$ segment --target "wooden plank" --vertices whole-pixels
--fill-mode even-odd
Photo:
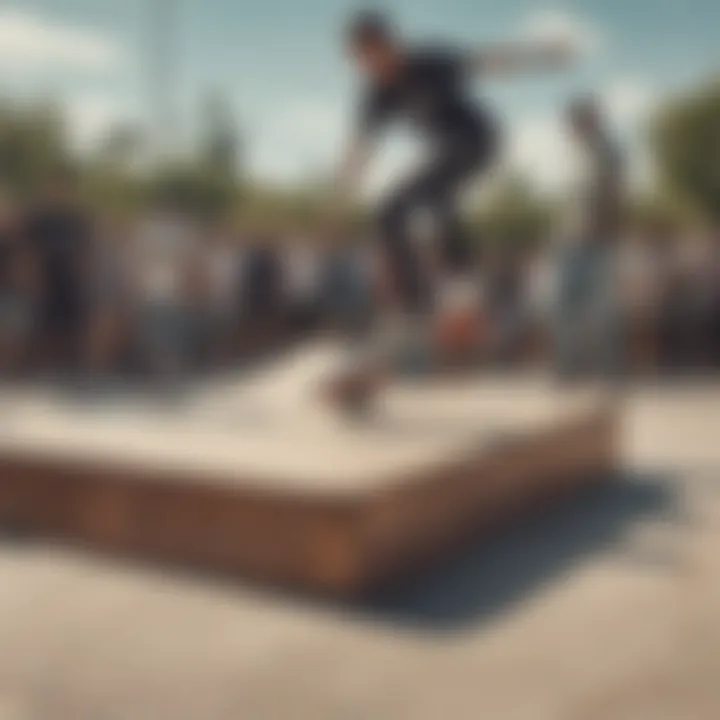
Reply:
[[[344,427],[321,417],[303,425],[303,405],[279,407],[280,428],[266,428],[268,456],[257,454],[256,438],[233,438],[229,431],[204,427],[197,418],[184,424],[170,415],[164,424],[154,417],[158,442],[206,448],[206,455],[186,465],[153,449],[143,429],[144,410],[139,409],[137,422],[130,421],[126,445],[111,414],[88,417],[83,407],[59,407],[17,399],[18,419],[0,439],[0,523],[39,534],[70,539],[100,550],[223,570],[256,579],[331,594],[353,595],[425,564],[470,536],[513,522],[550,499],[605,476],[617,462],[618,410],[594,396],[579,403],[534,385],[484,383],[471,379],[449,385],[402,388],[390,394],[380,416],[367,428]],[[294,458],[300,474],[292,475]],[[495,418],[491,429],[484,420]],[[221,452],[222,463],[211,454]]]

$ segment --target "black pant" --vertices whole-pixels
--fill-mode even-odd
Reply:
[[[460,191],[470,178],[489,167],[494,156],[493,148],[474,140],[451,142],[439,150],[427,166],[391,194],[381,207],[379,214],[379,235],[392,283],[405,309],[414,312],[424,309],[429,299],[420,257],[414,249],[410,229],[410,220],[416,211],[424,210],[430,213],[439,232],[439,255],[443,272],[458,273],[467,270],[473,263],[473,252],[463,232],[458,209]]]

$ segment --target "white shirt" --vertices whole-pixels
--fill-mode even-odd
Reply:
[[[138,291],[141,299],[150,302],[173,302],[182,298],[184,282],[195,247],[195,240],[191,228],[179,219],[171,216],[153,216],[140,229],[135,245],[136,269],[138,276]]]
[[[232,246],[221,245],[207,249],[206,264],[206,276],[209,292],[209,299],[213,307],[220,309],[230,309],[234,304],[236,297],[236,292],[239,276],[239,250]]]
[[[317,297],[320,291],[322,266],[315,250],[302,244],[301,240],[295,245],[284,253],[284,262],[283,275],[285,286],[285,296],[292,301],[304,301],[311,300]]]

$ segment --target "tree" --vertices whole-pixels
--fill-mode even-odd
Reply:
[[[627,204],[627,219],[629,227],[638,232],[663,232],[675,235],[686,229],[696,227],[702,227],[703,219],[694,208],[676,194],[669,192],[668,188],[658,188],[650,194],[632,197]]]
[[[552,216],[551,209],[532,189],[529,183],[519,176],[513,175],[501,181],[482,208],[474,214],[473,221],[475,226],[479,231],[484,245],[519,248],[534,245],[544,239],[550,228]]]
[[[204,105],[201,120],[201,134],[199,156],[199,162],[206,167],[209,172],[227,179],[236,180],[238,173],[240,146],[240,140],[232,110],[224,97],[216,91],[209,94]]]
[[[145,138],[139,128],[131,124],[120,124],[113,127],[107,132],[97,148],[96,159],[111,167],[126,170],[130,169],[137,160],[143,147]]]
[[[0,180],[15,191],[25,195],[35,192],[52,172],[59,167],[70,165],[72,160],[67,141],[63,119],[57,107],[49,103],[21,104],[0,103]]]
[[[148,199],[153,203],[177,208],[206,220],[213,220],[230,213],[240,200],[239,158],[240,138],[232,112],[222,95],[211,93],[202,107],[199,125],[199,137],[194,153],[187,157],[170,158],[153,169],[147,179],[146,192]]]
[[[701,85],[690,93],[670,100],[659,112],[653,123],[652,134],[653,145],[662,179],[673,191],[678,193],[714,223],[720,223],[720,79]]]
[[[240,140],[232,113],[223,96],[212,93],[202,108],[200,123],[199,140],[195,153],[189,157],[171,159],[154,168],[147,180],[146,193],[149,200],[153,203],[176,207],[199,217],[210,220],[229,214],[240,198],[240,187],[238,167]]]
[[[195,162],[187,161],[175,161],[164,164],[153,171],[146,180],[145,197],[151,204],[177,209],[203,219],[214,219],[226,213],[232,206],[236,199],[235,188],[227,185],[222,178],[207,172]]]
[[[142,155],[144,137],[139,128],[129,124],[121,124],[111,128],[95,149],[84,158],[84,170],[86,194],[94,206],[114,212],[124,212],[136,210],[140,207],[143,197],[143,189],[139,174],[139,165]]]

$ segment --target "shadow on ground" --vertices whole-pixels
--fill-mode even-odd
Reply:
[[[447,562],[435,571],[381,592],[354,608],[364,617],[412,629],[431,631],[451,631],[490,620],[498,614],[509,610],[546,584],[558,581],[569,574],[590,555],[615,550],[622,550],[624,541],[632,527],[643,520],[671,523],[683,523],[682,510],[672,478],[653,474],[616,476],[610,483],[593,488],[549,511],[542,517],[492,540],[481,541],[453,561]]]
[[[499,536],[480,540],[464,552],[442,563],[434,570],[405,581],[352,605],[328,603],[303,596],[285,595],[287,602],[308,602],[322,612],[332,612],[406,631],[429,633],[451,633],[491,621],[500,614],[511,610],[547,584],[560,582],[593,555],[609,552],[622,552],[629,562],[654,565],[672,563],[672,558],[637,552],[627,540],[633,529],[647,521],[681,527],[691,521],[685,512],[678,484],[672,476],[660,474],[615,476],[610,482],[589,489],[571,499],[550,508],[540,517],[509,529]],[[0,527],[0,546],[24,548],[38,539],[19,528]],[[186,577],[188,572],[194,577],[237,588],[238,578],[221,574],[164,566],[164,571]],[[114,558],[113,562],[157,573],[158,565],[138,559]],[[277,599],[274,589],[253,586],[260,593],[269,592]]]

